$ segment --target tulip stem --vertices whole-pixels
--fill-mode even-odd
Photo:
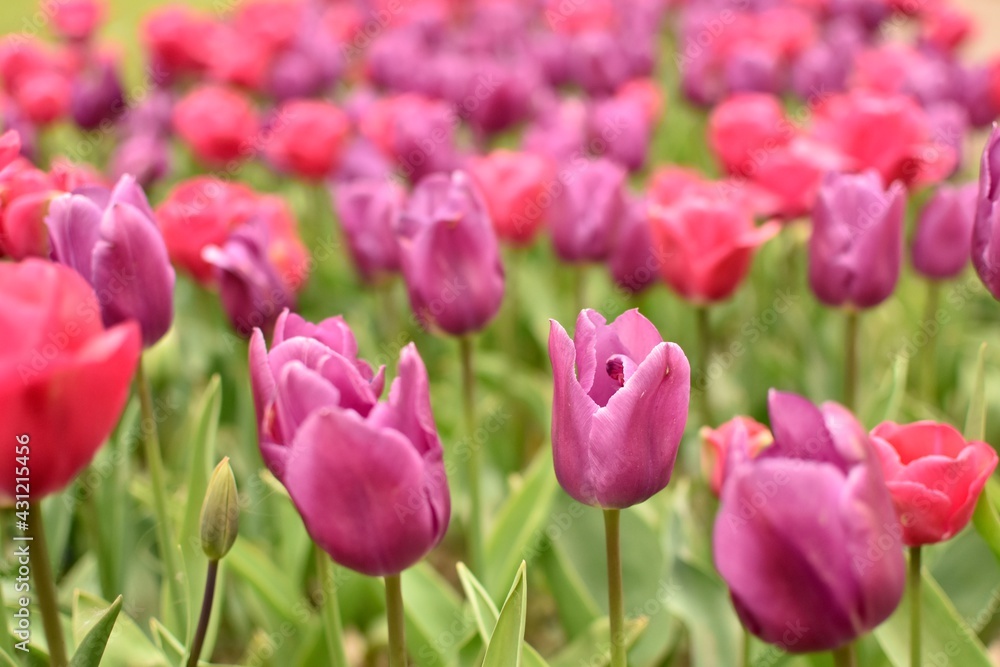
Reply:
[[[859,313],[851,308],[846,315],[845,341],[844,380],[843,394],[845,407],[852,411],[856,410],[856,399],[858,355]]]
[[[743,628],[742,655],[742,667],[751,667],[751,636],[749,631]]]
[[[42,516],[42,508],[40,503],[31,503],[29,517],[23,530],[33,553],[31,573],[34,580],[38,605],[40,609],[50,656],[50,667],[65,667],[68,663],[58,605],[57,589],[53,575],[52,564],[45,534]]]
[[[933,404],[936,385],[936,340],[938,331],[937,324],[937,314],[940,296],[940,282],[935,280],[929,280],[924,317],[920,328],[930,327],[933,322],[934,328],[928,329],[934,333],[928,334],[926,347],[923,354],[923,371],[922,376],[925,399]]]
[[[699,397],[699,407],[703,426],[713,426],[712,411],[708,394],[709,384],[709,375],[713,343],[710,322],[709,311],[706,306],[697,306],[696,311],[696,320],[697,334],[701,350],[701,376],[700,381],[695,386],[695,392]]]
[[[165,577],[171,598],[169,610],[175,616],[176,626],[172,629],[177,630],[186,626],[184,615],[184,603],[186,595],[179,576],[171,533],[167,501],[165,474],[158,437],[158,432],[152,404],[150,385],[144,369],[144,359],[140,357],[136,374],[142,419],[141,429],[144,435],[143,439],[147,465],[151,482],[157,533]],[[172,616],[167,616],[168,623]]]
[[[317,572],[322,592],[322,605],[321,610],[331,667],[347,667],[347,660],[343,643],[341,621],[338,601],[334,568],[330,564],[326,553],[314,545]]]
[[[219,565],[219,560],[213,559],[208,562],[206,580],[199,620],[192,640],[189,657],[187,663],[187,667],[197,667],[208,629],[215,594]]]
[[[626,667],[626,651],[624,627],[624,603],[620,546],[620,509],[604,509],[609,596],[610,636],[611,656],[610,667]]]
[[[481,465],[481,446],[475,439],[476,420],[475,411],[474,388],[473,342],[470,337],[464,336],[459,339],[462,371],[462,384],[464,415],[466,431],[466,446],[469,450],[467,473],[470,499],[470,511],[468,527],[468,536],[469,566],[471,571],[478,576],[483,575],[479,568],[482,564],[483,550],[481,523],[482,514],[480,481]]]
[[[580,263],[574,267],[572,274],[574,293],[574,304],[575,310],[573,314],[573,320],[586,306],[586,294],[587,264]]]
[[[389,641],[389,667],[406,667],[407,661],[405,641],[405,631],[404,610],[400,575],[385,576],[386,599]]]
[[[857,661],[853,642],[833,651],[834,663],[835,667],[857,667]]]
[[[910,600],[910,667],[920,667],[921,663],[921,546],[914,546],[909,549],[908,585]]]

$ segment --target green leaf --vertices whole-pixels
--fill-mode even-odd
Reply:
[[[921,588],[922,639],[925,664],[950,664],[965,667],[988,667],[992,664],[984,646],[962,618],[936,581],[928,572],[924,571]],[[873,632],[886,655],[895,667],[907,667],[909,663],[909,590],[893,615]]]
[[[186,651],[184,645],[158,620],[154,618],[150,620],[150,628],[154,643],[167,657],[171,664],[181,664],[186,655]]]
[[[115,623],[114,631],[108,639],[103,659],[105,665],[127,665],[131,667],[170,667],[170,663],[127,614],[119,617]],[[104,617],[109,605],[106,601],[84,591],[77,589],[74,593],[72,608],[72,632],[75,645],[81,645],[95,623]]]
[[[235,575],[245,580],[257,593],[260,598],[270,609],[284,620],[291,621],[296,618],[295,606],[298,601],[293,594],[297,589],[293,580],[282,571],[276,567],[263,551],[248,540],[238,539],[224,561]]]
[[[406,639],[409,654],[419,667],[436,667],[455,664],[458,647],[475,631],[474,622],[463,613],[461,601],[448,582],[429,565],[425,561],[405,571],[402,576],[403,596],[405,603]]]
[[[897,355],[893,366],[892,385],[883,421],[896,421],[898,417],[899,411],[906,393],[909,357],[906,355],[901,354]]]
[[[5,667],[18,667],[17,663],[13,657],[9,655],[5,649],[0,648],[0,666]]]
[[[522,663],[522,648],[526,621],[527,599],[526,564],[522,561],[487,646],[483,667],[520,667]]]
[[[602,614],[599,605],[595,599],[592,590],[586,585],[577,568],[572,565],[565,552],[564,545],[559,542],[552,542],[540,555],[538,560],[557,605],[557,610],[564,629],[571,640],[585,632]]]
[[[564,648],[549,660],[551,667],[578,667],[583,664],[589,667],[606,667],[610,662],[609,640],[610,636],[610,623],[608,617],[602,617],[593,623],[587,631]],[[645,617],[630,619],[625,620],[625,641],[627,647],[631,647],[649,623]]]
[[[521,561],[531,561],[534,554],[534,547],[546,539],[544,532],[558,485],[555,478],[549,448],[543,448],[537,455],[526,473],[519,489],[510,496],[498,511],[497,518],[485,544],[485,575],[487,590],[496,595],[501,594],[506,583],[513,579]]]
[[[97,667],[101,662],[105,649],[122,607],[122,598],[120,594],[107,610],[93,622],[92,626],[78,646],[70,662],[70,667]]]
[[[990,495],[993,490],[995,494],[996,484],[995,479],[991,478],[977,501],[973,516],[973,525],[998,560],[1000,560],[1000,516],[997,511],[995,502],[998,498]],[[987,346],[984,342],[980,347],[977,360],[974,383],[967,415],[964,435],[967,440],[983,440],[985,436],[986,418],[985,385],[985,355]]]
[[[482,641],[488,642],[492,629],[496,626],[500,613],[485,589],[463,562],[458,562],[457,569],[460,581],[471,607]],[[525,642],[523,660],[526,667],[546,667],[547,663],[533,647]]]
[[[182,429],[186,446],[190,451],[190,460],[187,479],[188,484],[186,505],[180,535],[183,568],[186,574],[187,592],[187,623],[185,644],[191,644],[198,616],[205,583],[207,561],[201,549],[200,530],[200,514],[210,475],[215,462],[215,451],[221,402],[220,377],[214,374],[203,394],[191,429]],[[205,653],[210,654],[212,642],[206,642]]]
[[[692,665],[696,667],[713,667],[717,665],[738,665],[742,642],[742,632],[731,605],[729,594],[725,585],[715,573],[711,573],[681,559],[676,559],[665,602],[667,607],[682,620],[688,631],[691,643]]]

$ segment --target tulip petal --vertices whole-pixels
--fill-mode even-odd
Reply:
[[[282,367],[278,381],[276,406],[283,441],[289,443],[293,441],[296,431],[309,415],[323,407],[335,407],[339,405],[341,396],[335,387],[316,371],[308,368],[300,362],[292,361]]]
[[[64,194],[51,201],[45,223],[48,228],[53,260],[72,268],[82,275],[88,282],[92,282],[92,261],[94,249],[100,237],[100,226],[103,210],[85,196],[72,194]]]
[[[550,319],[549,354],[553,368],[554,386],[553,396],[552,443],[555,472],[560,485],[575,499],[586,504],[595,504],[595,485],[590,476],[590,461],[586,445],[590,441],[593,417],[598,407],[588,395],[577,379],[573,364],[578,352],[573,341],[558,322]]]
[[[352,411],[321,409],[310,416],[298,431],[287,466],[285,483],[311,537],[341,565],[371,576],[395,575],[420,560],[441,539],[448,517],[439,515],[428,497],[432,487],[425,462],[401,433],[391,429],[373,427]]]
[[[774,438],[774,443],[760,454],[760,458],[788,458],[830,463],[847,472],[847,463],[838,451],[821,411],[808,400],[795,394],[777,391],[772,389],[768,397],[768,408],[771,419],[771,427]]]

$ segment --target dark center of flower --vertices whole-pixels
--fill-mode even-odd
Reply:
[[[625,373],[624,362],[622,358],[616,356],[608,360],[606,364],[606,373],[616,382],[619,387],[623,387],[625,383]]]

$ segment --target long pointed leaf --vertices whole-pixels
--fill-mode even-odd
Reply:
[[[70,662],[70,667],[99,667],[110,636],[122,607],[122,598],[120,594],[111,605],[94,623],[77,648]]]
[[[523,641],[526,621],[527,599],[526,564],[522,561],[489,641],[483,667],[520,667],[522,663]]]

